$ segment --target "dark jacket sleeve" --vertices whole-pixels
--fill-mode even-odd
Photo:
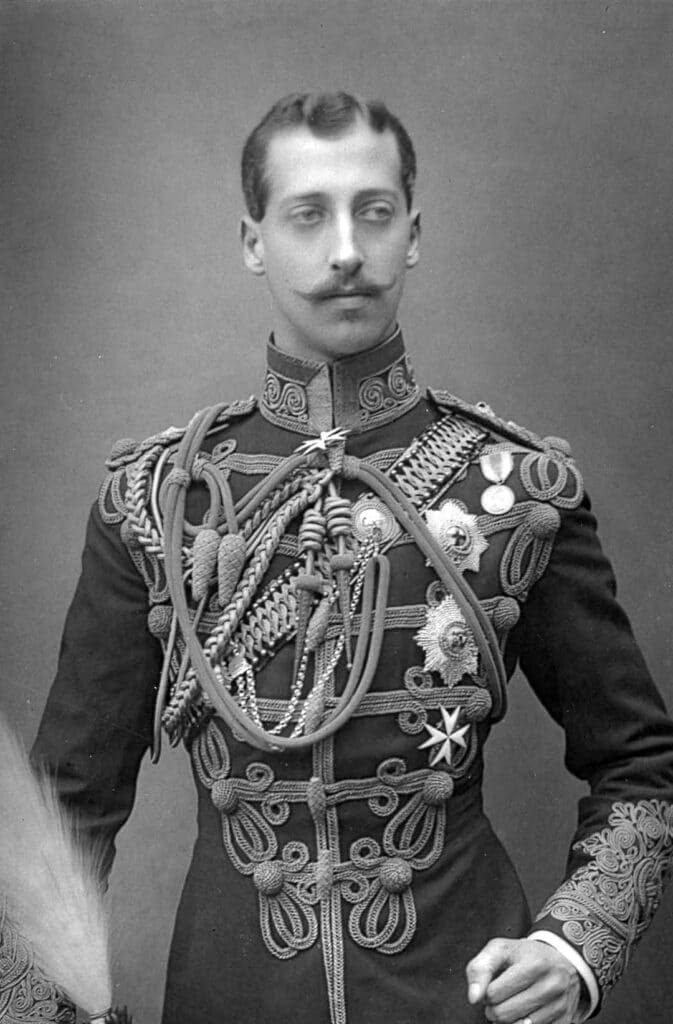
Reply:
[[[65,804],[74,812],[77,828],[101,850],[105,875],[109,872],[114,855],[114,837],[131,812],[140,762],[151,741],[154,702],[162,658],[160,645],[147,629],[148,600],[146,587],[121,540],[118,525],[104,523],[96,505],[89,518],[80,579],[66,619],[57,672],[32,753],[33,762],[46,768],[57,781],[58,791]]]
[[[540,911],[534,929],[552,932],[571,943],[592,969],[603,995],[620,977],[633,946],[647,926],[659,902],[673,852],[673,727],[632,633],[628,619],[616,599],[615,579],[599,542],[589,502],[586,498],[579,508],[564,514],[547,571],[533,588],[517,631],[521,667],[541,700],[566,734],[566,764],[573,774],[588,783],[589,793],[579,803],[577,827],[569,855],[565,880]]]

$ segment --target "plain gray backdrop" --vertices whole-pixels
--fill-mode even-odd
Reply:
[[[410,276],[400,318],[420,376],[541,432],[567,436],[584,471],[633,626],[670,707],[672,700],[672,362],[671,355],[673,130],[673,7],[670,3],[555,0],[337,2],[237,0],[37,2],[0,3],[3,144],[2,538],[2,703],[11,721],[31,742],[55,666],[61,626],[75,584],[86,516],[102,475],[104,458],[116,437],[147,435],[209,403],[258,391],[270,316],[263,283],[245,274],[238,250],[238,157],[247,132],[278,96],[301,88],[340,87],[385,99],[411,130],[420,162],[418,197],[423,214],[422,262]],[[142,769],[136,808],[120,840],[111,890],[119,933],[115,967],[118,997],[131,1006],[138,1024],[157,1024],[172,920],[194,834],[194,796],[186,756],[179,750]],[[519,867],[534,910],[560,879],[580,786],[564,774],[562,737],[517,675],[511,686],[511,711],[490,742],[487,801],[496,825]],[[669,893],[622,986],[607,1000],[602,1022],[669,1024],[673,1010],[673,893]]]

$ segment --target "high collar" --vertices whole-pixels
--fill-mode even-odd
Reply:
[[[278,349],[270,338],[267,349],[267,368],[264,388],[260,403],[261,415],[276,425],[301,434],[314,435],[337,426],[356,433],[379,427],[400,417],[419,401],[420,392],[406,352],[401,332],[398,328],[395,334],[373,349],[327,364],[293,356]]]

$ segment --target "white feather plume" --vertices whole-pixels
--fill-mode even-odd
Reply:
[[[59,802],[51,782],[33,772],[24,749],[0,714],[0,892],[6,895],[9,913],[19,932],[32,948],[36,963],[47,977],[61,988],[74,1003],[89,1014],[100,1013],[111,1005],[111,985],[108,938],[109,928],[95,858],[76,839],[72,823]]]

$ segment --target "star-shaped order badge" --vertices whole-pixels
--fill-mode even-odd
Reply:
[[[450,498],[438,509],[431,509],[426,512],[426,519],[429,531],[461,571],[467,570],[478,573],[481,556],[488,546],[488,542],[478,526],[477,516],[469,513],[462,502]]]
[[[436,606],[427,608],[426,624],[415,634],[415,640],[425,652],[424,671],[440,672],[445,684],[450,688],[457,684],[464,675],[476,674],[478,669],[478,650],[476,642],[454,598],[447,594]]]
[[[451,768],[453,755],[452,744],[466,750],[467,744],[465,736],[471,726],[469,724],[456,728],[461,709],[459,706],[449,713],[445,707],[440,708],[443,721],[443,730],[429,724],[424,725],[429,734],[429,738],[419,745],[418,749],[437,748],[434,753],[430,753],[430,766],[433,767],[442,760]]]

